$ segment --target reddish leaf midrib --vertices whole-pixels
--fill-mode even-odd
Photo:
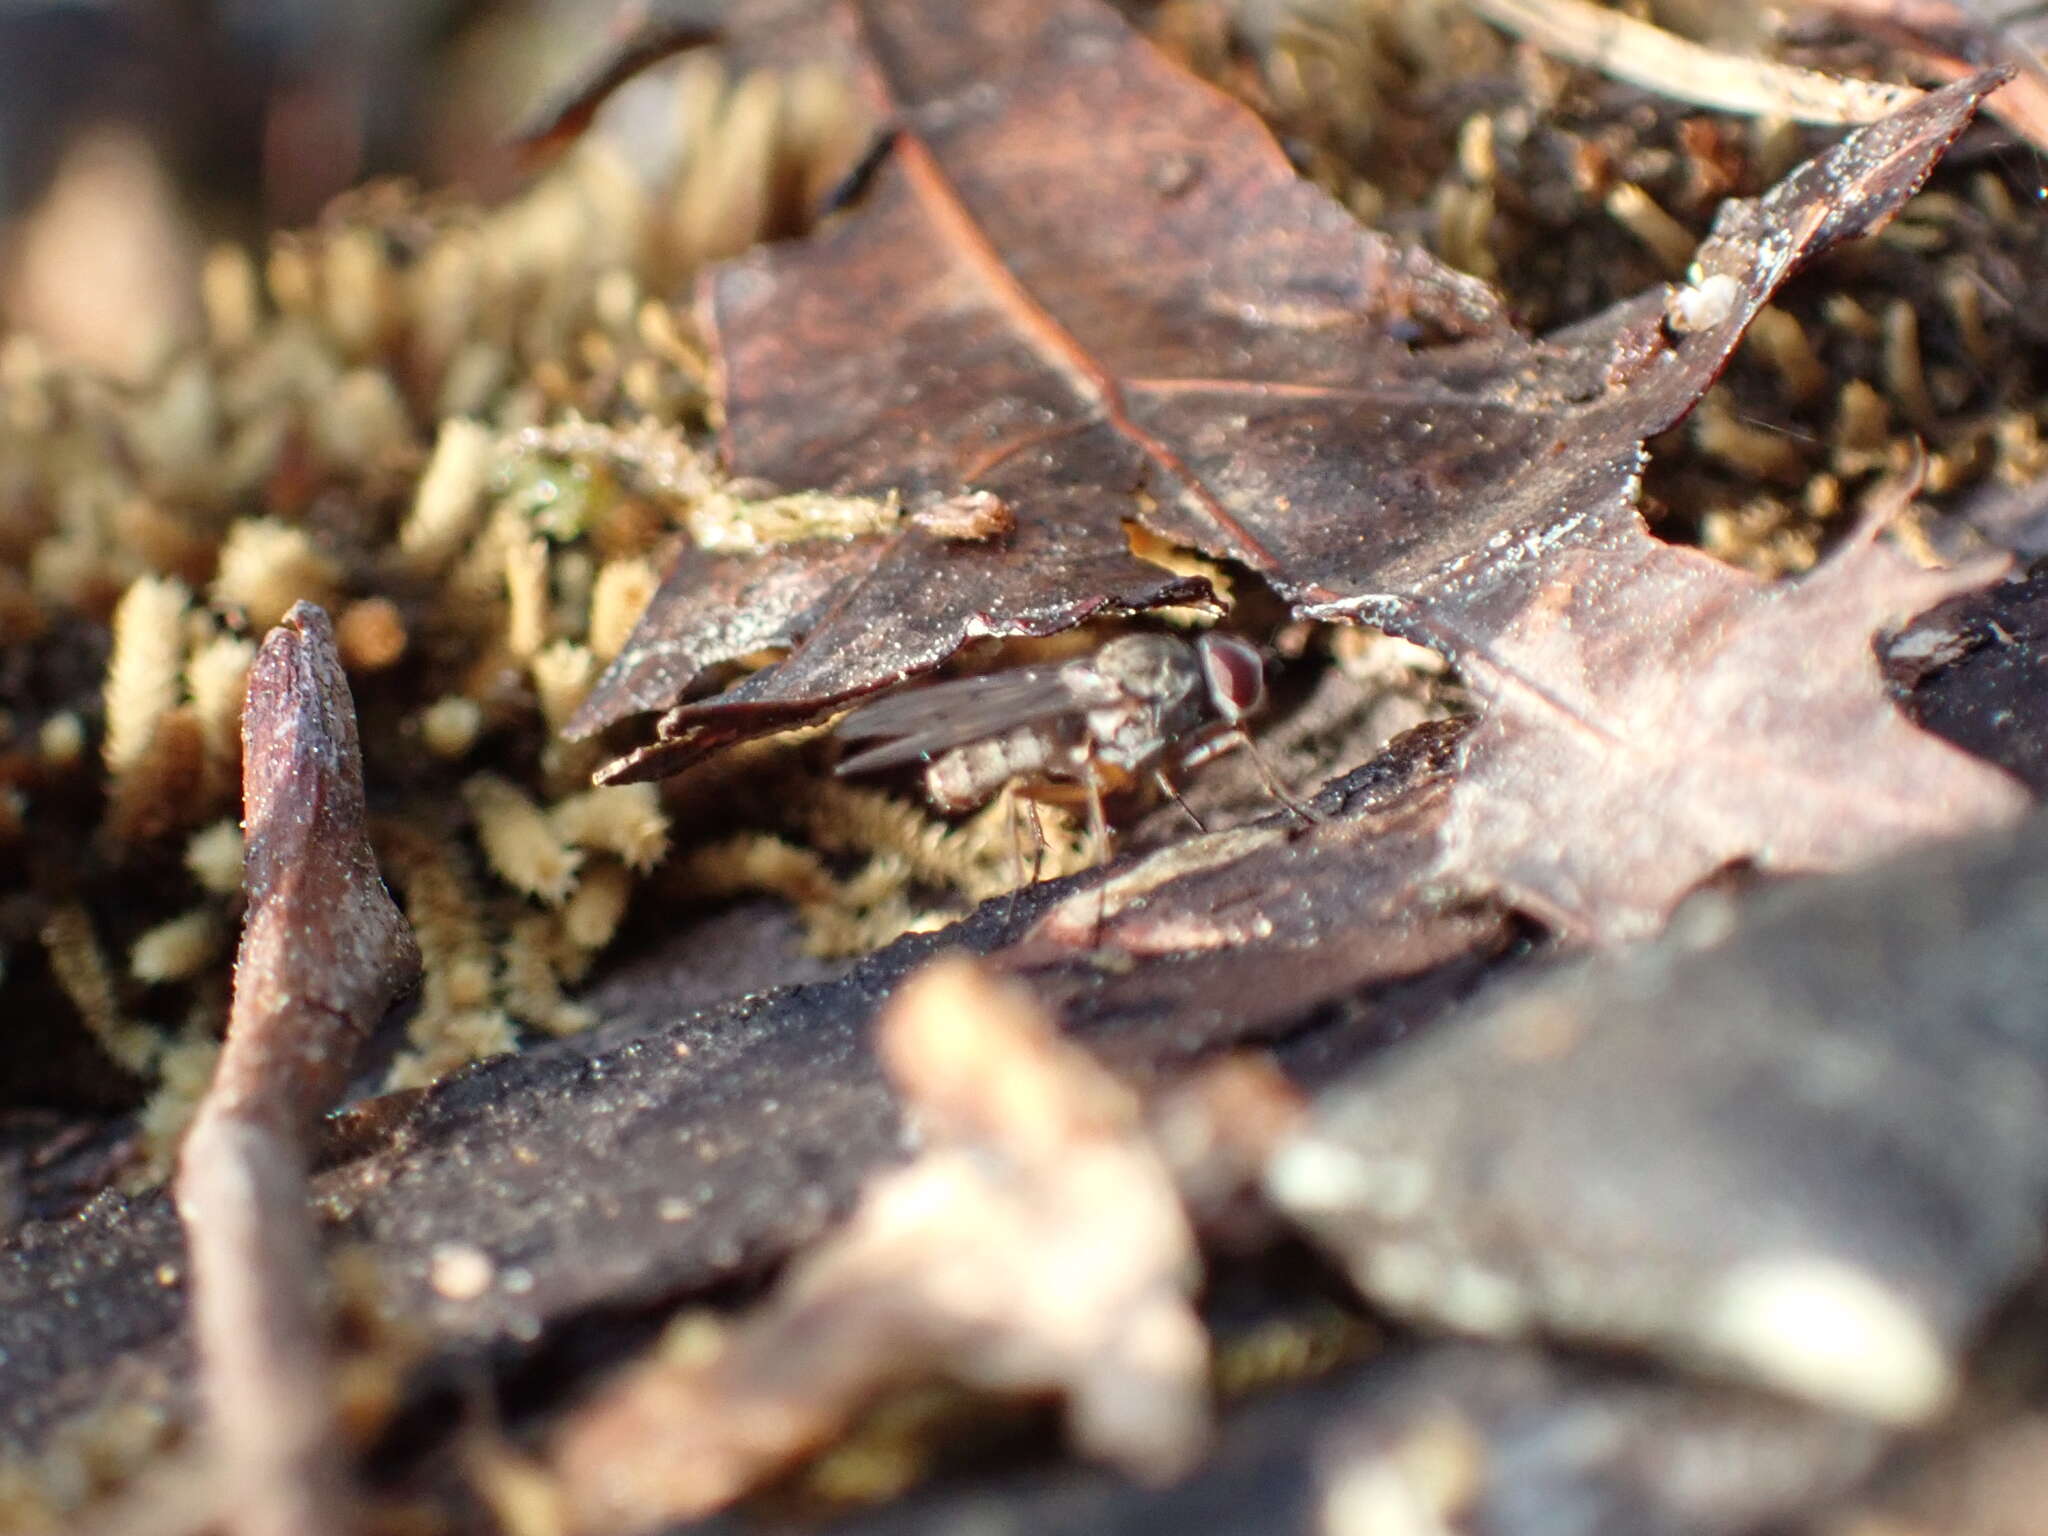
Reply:
[[[1095,403],[1104,421],[1174,480],[1188,489],[1243,563],[1266,573],[1278,573],[1279,561],[1220,501],[1167,443],[1141,427],[1128,414],[1118,382],[1028,288],[1007,263],[968,208],[929,145],[906,128],[899,137],[895,151],[913,195],[947,249],[976,276],[1010,326],[1049,367],[1067,381],[1077,394]]]

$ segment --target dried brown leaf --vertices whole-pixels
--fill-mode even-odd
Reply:
[[[1468,668],[1467,681],[1489,706],[1467,741],[1444,832],[1444,869],[1510,900],[1565,934],[1611,940],[1653,933],[1690,888],[1740,860],[1778,872],[1818,871],[1861,864],[1905,844],[2018,817],[2030,801],[2021,784],[1910,723],[1886,694],[1872,636],[1996,576],[2007,563],[1999,556],[1947,571],[1921,569],[1877,538],[1882,518],[1874,515],[1822,566],[1796,583],[1767,584],[1694,552],[1631,535],[1611,549],[1582,544],[1551,559],[1549,584]]]
[[[791,655],[710,699],[669,709],[652,744],[605,770],[612,779],[655,776],[740,737],[807,718],[939,663],[972,634],[1041,634],[1101,611],[1187,600],[1129,552],[1125,524],[1251,566],[1308,615],[1378,622],[1463,660],[1478,657],[1543,583],[1546,560],[1565,548],[1647,538],[1633,508],[1643,440],[1689,410],[1776,285],[1818,249],[1885,219],[1919,183],[1994,80],[1954,86],[1855,134],[1759,200],[1727,203],[1700,254],[1692,298],[1659,288],[1542,343],[1521,336],[1487,288],[1369,230],[1300,177],[1251,113],[1171,65],[1096,0],[951,6],[929,0],[871,0],[846,6],[867,63],[868,88],[896,134],[861,207],[808,242],[753,252],[710,275],[700,305],[721,354],[726,453],[735,474],[784,486],[903,495],[910,508],[972,489],[994,493],[1015,511],[1015,531],[986,543],[946,544],[911,526],[868,542],[796,547],[739,564],[686,555],[632,641],[570,726],[582,733],[683,697],[714,666],[772,643]]]

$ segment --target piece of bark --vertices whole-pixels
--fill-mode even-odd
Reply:
[[[360,756],[353,705],[325,613],[301,602],[267,638],[251,669],[243,722],[246,910],[227,1034],[215,1076],[181,1148],[175,1188],[190,1262],[192,1310],[212,1453],[222,1479],[223,1522],[237,1536],[336,1536],[352,1527],[350,1480],[336,1435],[326,1339],[318,1301],[322,1278],[307,1178],[307,1131],[344,1088],[357,1050],[394,999],[418,977],[421,957],[408,927],[381,881],[367,839]]]
[[[1724,1536],[1789,1528],[1791,1519],[1824,1507],[1870,1468],[1889,1437],[1873,1426],[1748,1390],[1673,1378],[1656,1380],[1616,1365],[1527,1350],[1441,1345],[1380,1374],[1354,1405],[1318,1428],[1315,1475],[1322,1530],[1334,1533],[1472,1532],[1477,1536]]]
[[[879,1021],[879,1048],[920,1132],[924,1148],[910,1165],[874,1180],[844,1227],[797,1260],[765,1303],[740,1318],[702,1361],[652,1360],[635,1367],[567,1422],[552,1452],[576,1531],[606,1532],[696,1516],[721,1507],[842,1433],[860,1407],[887,1390],[938,1375],[994,1393],[1061,1396],[1076,1447],[1152,1481],[1185,1471],[1205,1439],[1207,1342],[1188,1299],[1200,1273],[1195,1244],[1168,1172],[1144,1136],[1136,1099],[1083,1053],[1061,1041],[1029,994],[962,958],[942,959],[909,979]]]
[[[1952,1399],[1966,1349],[1991,1311],[2040,1260],[2048,1240],[2048,975],[2048,891],[2038,874],[2048,850],[2048,817],[2033,817],[2016,834],[1931,849],[1870,872],[1773,891],[1738,912],[1708,900],[1660,944],[1574,967],[1480,1004],[1318,1102],[1309,1128],[1274,1159],[1267,1187],[1380,1304],[1435,1324],[1485,1334],[1549,1333],[1636,1348],[1891,1423],[1922,1423]]]

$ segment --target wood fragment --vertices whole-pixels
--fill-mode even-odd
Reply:
[[[245,885],[249,909],[236,962],[234,999],[220,1063],[181,1152],[175,1192],[192,1267],[192,1304],[208,1418],[223,1480],[225,1527],[236,1536],[322,1536],[349,1530],[349,1482],[333,1432],[330,1380],[316,1295],[321,1271],[307,1192],[307,1129],[339,1094],[363,1038],[420,969],[418,948],[378,874],[367,840],[360,757],[353,705],[325,613],[301,602],[267,638],[254,664],[244,722]]]
[[[1674,99],[1725,111],[1825,125],[1871,123],[1917,100],[1923,93],[1912,88],[1835,76],[1710,49],[1622,13],[1580,0],[1470,0],[1474,10],[1491,22],[1548,52]]]

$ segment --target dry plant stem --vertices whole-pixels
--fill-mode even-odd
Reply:
[[[1985,108],[2039,148],[2048,149],[2048,64],[2033,45],[2016,33],[2034,12],[2020,7],[2009,8],[2002,18],[1992,7],[1973,9],[1944,0],[1800,0],[1800,7],[1829,15],[1872,37],[1913,52],[1916,64],[1937,79],[1954,80],[1996,61],[2013,67],[2017,78],[1988,98]]]
[[[321,1267],[307,1193],[307,1131],[341,1091],[358,1046],[390,1003],[419,973],[418,947],[378,874],[367,843],[359,745],[352,702],[325,613],[301,602],[267,638],[251,672],[243,723],[246,918],[236,963],[234,999],[220,1064],[182,1150],[175,1190],[192,1265],[192,1304],[210,1432],[220,1455],[226,1528],[236,1536],[321,1536],[350,1527],[348,1478],[335,1437],[318,1291]]]
[[[1873,122],[1917,99],[1923,93],[1911,88],[1843,78],[1705,48],[1655,26],[1583,0],[1469,0],[1474,10],[1491,22],[1549,52],[1658,93],[1704,107],[1826,126]]]

